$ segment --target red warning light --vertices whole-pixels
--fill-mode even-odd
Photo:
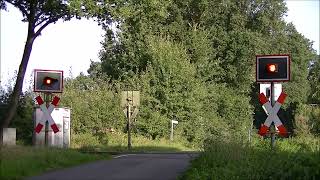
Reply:
[[[272,73],[278,72],[278,65],[276,64],[267,64],[266,69],[267,67],[267,72]]]
[[[290,56],[285,54],[283,55],[257,55],[256,58],[256,81],[259,82],[283,82],[290,81]]]
[[[49,79],[47,79],[46,81],[46,85],[47,83],[48,85],[51,84],[51,80]]]
[[[43,80],[43,84],[46,85],[50,85],[56,80],[50,77],[45,77]]]

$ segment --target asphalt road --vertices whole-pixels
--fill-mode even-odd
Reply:
[[[172,180],[177,178],[181,174],[185,171],[190,164],[190,160],[197,156],[197,153],[175,153],[169,154],[126,154],[114,156],[112,160],[104,160],[78,166],[55,171],[49,172],[42,175],[28,178],[28,180]]]

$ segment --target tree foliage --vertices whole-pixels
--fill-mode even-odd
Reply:
[[[35,39],[40,36],[42,31],[50,24],[54,23],[61,19],[65,21],[69,20],[75,16],[79,18],[83,16],[91,17],[89,16],[94,13],[98,14],[106,11],[102,6],[102,4],[97,1],[91,0],[82,1],[84,0],[0,0],[0,9],[6,9],[7,4],[10,4],[21,11],[23,17],[22,21],[26,22],[28,23],[27,36],[23,54],[21,62],[19,68],[15,85],[13,91],[11,101],[8,107],[8,111],[2,120],[1,125],[0,133],[2,136],[2,128],[8,127],[11,121],[14,117],[18,106],[19,96],[21,93],[25,74],[31,53],[33,45]],[[104,18],[100,22],[108,20],[107,13],[103,13],[105,14]]]
[[[310,71],[309,70],[309,75],[308,79],[310,80],[311,88],[310,98],[309,98],[311,103],[313,103],[320,104],[320,57],[318,54],[315,58],[315,60],[311,62]]]
[[[5,117],[2,119],[0,133],[2,136],[2,128],[8,127],[11,121],[15,116],[18,105],[19,97],[22,90],[23,81],[29,60],[31,53],[34,41],[49,24],[54,23],[60,19],[69,20],[73,16],[70,12],[69,6],[67,1],[49,0],[30,0],[26,1],[18,0],[0,0],[1,9],[6,9],[6,3],[12,4],[15,7],[19,9],[23,16],[23,21],[28,23],[27,37],[23,54],[21,62],[19,68],[16,81],[15,86],[13,90],[11,101],[8,107],[8,110]]]
[[[266,116],[257,100],[259,89],[259,85],[255,83],[255,55],[274,54],[290,54],[291,60],[291,81],[283,84],[285,92],[289,95],[280,116],[284,121],[289,130],[293,132],[297,115],[302,112],[302,104],[309,102],[318,102],[319,96],[319,60],[315,58],[315,51],[311,48],[312,43],[297,31],[291,23],[286,23],[283,18],[287,10],[284,0],[267,1],[263,0],[243,0],[239,1],[227,0],[150,0],[86,1],[75,0],[70,2],[69,6],[73,7],[73,11],[76,16],[80,16],[84,14],[88,17],[94,16],[103,26],[105,30],[105,37],[100,54],[101,62],[92,62],[88,72],[90,76],[80,76],[75,79],[67,81],[66,88],[63,98],[63,104],[72,108],[73,129],[75,133],[88,133],[110,127],[125,131],[125,118],[119,104],[121,90],[141,90],[141,104],[137,118],[134,124],[134,131],[154,139],[161,137],[167,137],[169,133],[170,121],[174,119],[179,121],[175,131],[179,137],[199,146],[207,136],[228,137],[235,134],[243,138],[254,120],[258,128]],[[312,67],[308,66],[313,59]]]
[[[70,79],[66,80],[66,83],[63,96],[61,97],[62,101],[61,104],[62,106],[71,108],[72,125],[73,133],[94,133],[103,130],[107,128],[112,128],[121,129],[125,121],[124,119],[125,117],[120,107],[119,102],[119,97],[117,93],[117,88],[98,79],[94,80],[83,75],[79,75],[76,79]]]
[[[240,132],[244,133],[252,121],[252,115],[254,111],[262,111],[261,107],[256,100],[258,95],[258,87],[255,83],[255,54],[291,54],[291,81],[284,84],[284,90],[289,96],[283,111],[283,115],[286,119],[287,125],[292,131],[295,109],[300,106],[296,104],[306,103],[310,90],[310,84],[308,80],[308,63],[313,59],[315,52],[311,47],[312,43],[298,32],[292,24],[287,24],[283,18],[287,10],[284,1],[280,0],[273,1],[253,0],[232,1],[212,0],[163,1],[125,0],[114,5],[110,12],[113,22],[106,29],[105,41],[101,53],[101,65],[97,66],[102,74],[110,76],[112,80],[119,80],[124,83],[136,80],[135,87],[144,92],[144,100],[139,125],[144,133],[148,133],[148,126],[170,125],[163,122],[176,118],[183,122],[180,126],[181,135],[188,137],[190,134],[195,135],[194,129],[209,132],[201,124],[205,123],[208,127],[217,126],[212,130],[225,128],[229,131]],[[151,113],[158,113],[154,117],[160,121],[150,123]],[[266,118],[262,114],[254,117],[258,120]],[[154,136],[163,134],[163,129],[159,130]],[[260,126],[261,121],[256,121],[256,125]],[[195,138],[190,136],[189,140]]]

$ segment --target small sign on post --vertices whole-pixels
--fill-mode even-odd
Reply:
[[[121,101],[121,107],[123,108],[123,112],[124,112],[127,118],[128,136],[128,149],[131,150],[131,128],[132,120],[135,119],[136,115],[137,115],[139,110],[138,108],[140,104],[140,92],[138,91],[124,91],[122,92]]]
[[[138,107],[140,104],[140,91],[122,91],[121,100],[121,107],[126,108],[126,107],[128,103],[132,106],[134,107]]]
[[[170,140],[173,141],[173,136],[174,124],[178,124],[178,121],[174,120],[171,120],[171,129]]]
[[[178,124],[178,121],[174,120],[172,120],[173,125],[174,124]]]

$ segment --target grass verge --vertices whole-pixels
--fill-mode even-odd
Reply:
[[[43,147],[17,146],[12,147],[1,147],[0,172],[0,179],[21,179],[25,177],[36,175],[50,170],[68,167],[92,161],[110,158],[110,155],[103,154],[86,154],[70,149],[45,148]]]
[[[294,139],[286,139],[278,140],[276,149],[271,150],[269,146],[269,140],[260,140],[258,138],[254,144],[246,144],[235,142],[209,141],[205,150],[198,158],[193,161],[191,167],[180,179],[190,179],[194,180],[201,179],[217,179],[221,180],[228,179],[255,179],[284,179],[320,179],[320,139],[308,138],[296,138]]]
[[[127,152],[127,135],[123,133],[117,133],[104,135],[102,139],[97,136],[93,136],[92,134],[86,133],[88,134],[79,134],[73,135],[73,140],[72,147],[81,149],[84,151],[96,151],[119,152]],[[170,152],[193,151],[198,151],[199,149],[192,148],[187,146],[187,142],[177,139],[173,141],[168,140],[163,138],[161,139],[152,140],[145,137],[139,135],[133,134],[132,137],[132,148],[131,152]]]

